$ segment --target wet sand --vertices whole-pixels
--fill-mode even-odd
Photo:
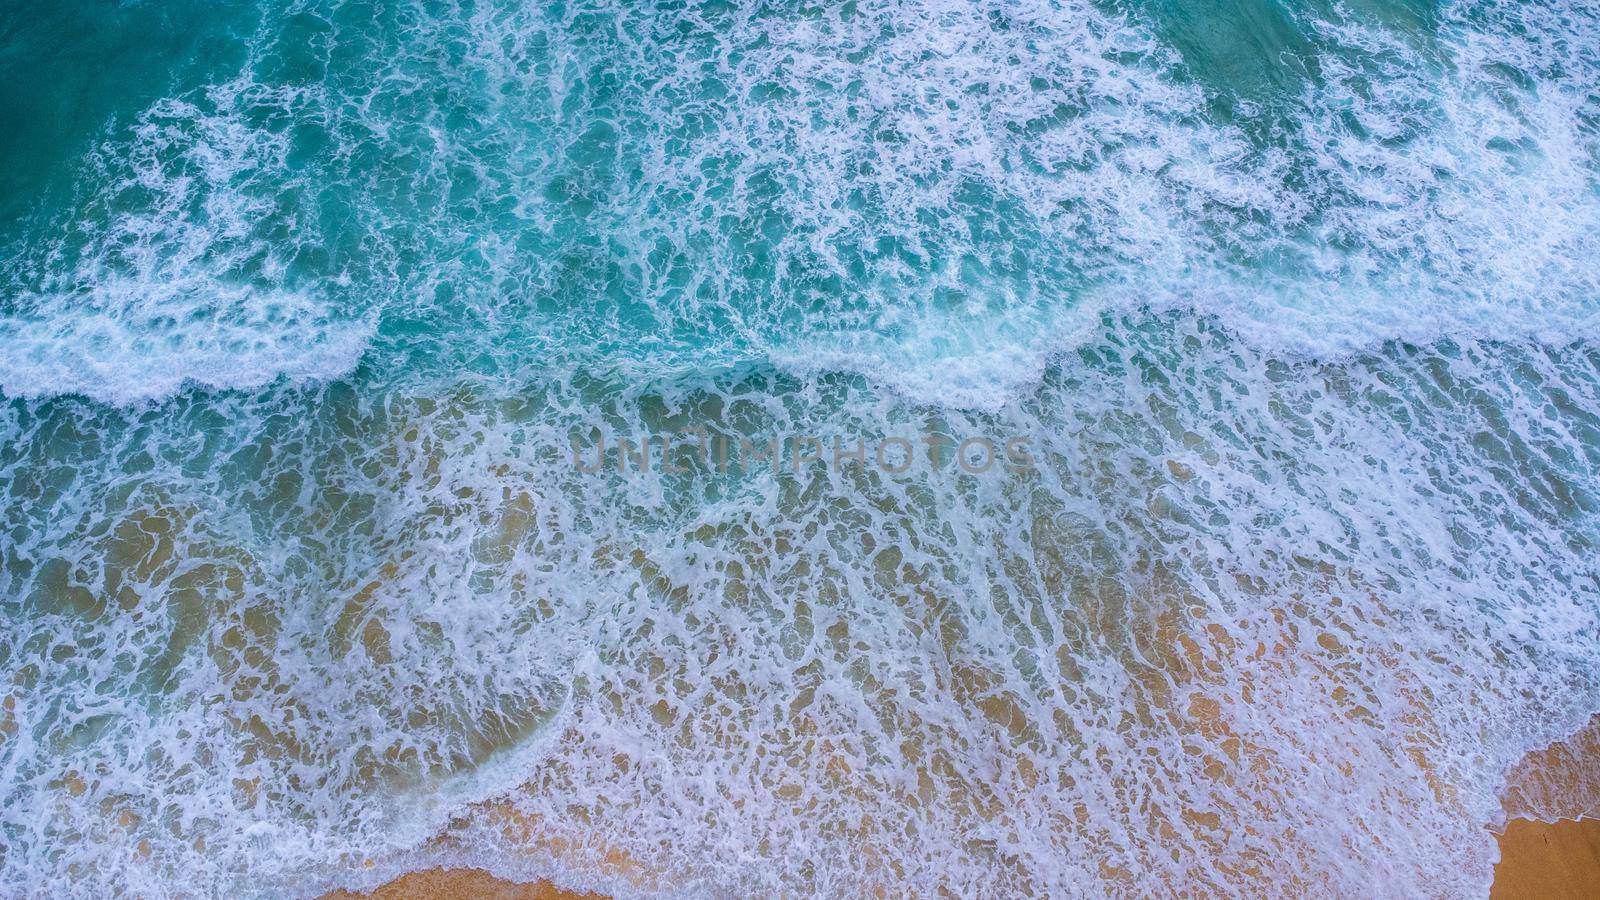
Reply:
[[[386,884],[369,894],[341,891],[325,895],[324,900],[355,900],[360,897],[376,900],[501,900],[599,900],[599,895],[568,892],[547,883],[517,884],[498,879],[479,869],[432,869],[408,874]]]
[[[1490,900],[1590,900],[1600,896],[1600,820],[1563,821],[1551,824],[1520,819],[1512,820],[1500,840],[1502,859],[1497,867]],[[336,891],[323,900],[352,900],[363,897],[385,900],[594,900],[600,895],[572,893],[543,882],[523,885],[503,881],[477,869],[432,870],[411,873],[384,885],[371,894]]]
[[[1589,900],[1600,897],[1600,818],[1591,817],[1548,822],[1513,817],[1498,837],[1501,855],[1490,894],[1491,900]],[[1571,810],[1575,807],[1592,815],[1600,806],[1600,718],[1596,718],[1583,730],[1567,740],[1527,755],[1508,775],[1504,796],[1508,811]],[[322,900],[353,900],[364,897],[391,900],[594,900],[600,895],[570,892],[547,883],[517,884],[500,880],[479,869],[433,869],[407,874],[367,894],[340,891],[325,896]]]
[[[1491,900],[1589,900],[1600,896],[1600,820],[1592,819],[1562,821],[1550,824],[1523,819],[1511,820],[1500,839],[1501,861],[1496,868]]]
[[[1590,900],[1600,896],[1600,820],[1564,821],[1550,824],[1518,819],[1511,821],[1500,839],[1502,859],[1497,867],[1490,900]],[[502,881],[476,869],[433,870],[408,874],[367,895],[345,892],[330,894],[323,900],[353,900],[364,896],[380,900],[457,900],[464,897],[479,900],[593,900],[600,895],[570,893],[546,883],[523,885]]]

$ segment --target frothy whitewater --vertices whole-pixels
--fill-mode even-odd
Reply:
[[[839,3],[276,0],[105,4],[26,0],[0,10],[0,894],[299,897],[445,861],[625,895],[1476,896],[1488,889],[1507,768],[1600,713],[1600,11],[1594,2],[855,0]],[[818,437],[821,460],[727,468],[693,455],[645,470],[616,450],[597,473],[571,447],[704,433],[736,442]],[[973,436],[1028,446],[1032,465],[968,471],[953,450]],[[1590,809],[1597,798],[1545,793],[1534,814]],[[896,438],[914,450],[902,472],[871,457]],[[835,465],[833,438],[869,447],[862,465]]]

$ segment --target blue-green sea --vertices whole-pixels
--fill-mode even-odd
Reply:
[[[1600,714],[1600,2],[1501,0],[3,0],[0,4],[0,896],[306,897],[446,864],[619,896],[1486,897],[1504,819],[1600,813],[1587,781],[1504,790],[1510,766]]]

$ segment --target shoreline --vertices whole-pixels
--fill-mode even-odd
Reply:
[[[1600,716],[1595,717],[1584,727],[1564,739],[1529,753],[1508,773],[1500,795],[1509,819],[1497,837],[1500,853],[1490,894],[1491,900],[1582,900],[1600,896],[1600,797]]]
[[[1549,823],[1523,818],[1509,819],[1504,831],[1497,835],[1501,855],[1489,893],[1491,900],[1583,900],[1600,896],[1600,818],[1564,819]],[[326,893],[320,900],[446,900],[465,896],[485,900],[603,900],[603,895],[570,891],[545,881],[519,883],[498,878],[479,868],[432,868],[406,873],[367,893],[345,890]]]
[[[1508,774],[1500,795],[1509,815],[1502,831],[1489,830],[1499,844],[1499,855],[1489,893],[1490,900],[1583,900],[1600,896],[1600,818],[1595,815],[1600,796],[1594,789],[1600,781],[1600,716],[1594,717],[1587,726],[1567,738],[1527,754]],[[368,892],[343,890],[326,893],[320,900],[445,900],[467,896],[489,900],[602,900],[604,895],[567,890],[547,881],[520,883],[503,879],[477,868],[434,867],[406,873]]]
[[[1549,823],[1525,818],[1509,819],[1504,831],[1497,835],[1500,853],[1489,895],[1491,900],[1583,900],[1600,896],[1600,818],[1564,819]],[[447,900],[459,897],[472,897],[484,900],[604,900],[603,895],[570,891],[543,880],[525,884],[501,879],[476,868],[430,868],[405,874],[367,893],[344,890],[327,893],[320,900]]]

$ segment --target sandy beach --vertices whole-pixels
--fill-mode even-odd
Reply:
[[[1585,900],[1600,896],[1600,818],[1563,819],[1552,822],[1517,816],[1509,820],[1504,831],[1497,836],[1501,853],[1490,895],[1491,900]],[[1508,811],[1571,809],[1575,803],[1586,810],[1600,800],[1593,792],[1596,774],[1600,771],[1600,721],[1599,717],[1574,736],[1530,754],[1508,774],[1504,797]],[[468,897],[489,900],[592,900],[600,895],[571,892],[545,882],[519,884],[498,879],[480,869],[432,869],[403,875],[368,894],[343,891],[327,894],[322,900],[351,900],[365,896],[381,900],[455,900]]]
[[[1499,838],[1502,859],[1496,870],[1491,900],[1586,900],[1600,895],[1600,819],[1567,820],[1551,824],[1515,818]],[[337,892],[326,896],[325,900],[350,900],[366,896],[379,900],[450,900],[469,897],[485,900],[591,900],[599,895],[568,892],[544,882],[524,885],[503,881],[477,869],[438,869],[407,874],[368,894]]]
[[[1551,824],[1515,818],[1500,837],[1501,861],[1496,868],[1491,900],[1580,900],[1600,896],[1600,819],[1566,820]]]
[[[1496,870],[1491,900],[1584,900],[1600,895],[1600,820],[1563,821],[1552,824],[1516,818],[1499,838],[1502,858]],[[544,882],[524,885],[499,880],[478,869],[449,869],[411,873],[386,884],[371,894],[340,892],[327,895],[325,900],[353,900],[358,897],[370,897],[376,900],[449,900],[470,897],[486,900],[588,900],[599,895],[571,893]]]
[[[369,894],[340,891],[325,895],[324,900],[352,900],[368,896],[377,900],[445,900],[449,898],[475,898],[479,900],[594,900],[598,895],[576,893],[560,889],[547,883],[518,884],[500,880],[479,869],[436,869],[408,874],[386,884]]]
[[[1495,900],[1576,900],[1600,896],[1600,819],[1594,816],[1600,809],[1600,717],[1566,740],[1529,754],[1508,774],[1502,800],[1512,818],[1499,838],[1501,856],[1491,896]]]

